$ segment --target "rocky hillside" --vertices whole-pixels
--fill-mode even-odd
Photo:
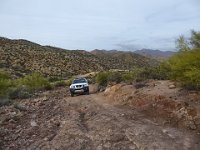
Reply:
[[[120,52],[106,53],[102,52],[102,56],[100,50],[98,54],[94,52],[89,52],[81,50],[67,50],[59,48],[48,46],[42,46],[38,44],[25,40],[12,40],[5,38],[0,38],[0,69],[4,69],[8,71],[12,74],[16,76],[22,76],[28,74],[32,72],[39,72],[47,76],[54,76],[65,77],[78,74],[83,74],[94,71],[98,71],[112,69],[130,69],[135,66],[139,67],[148,66],[152,64],[153,60],[140,55],[127,52]]]
[[[97,57],[90,53],[85,51],[73,51],[47,46],[43,46],[24,40],[12,40],[1,38],[0,41],[0,68],[5,68],[16,75],[19,76],[33,72],[40,72],[45,75],[50,76],[61,76],[66,77],[75,74],[81,74],[97,70],[102,70],[107,69],[106,65],[102,64],[100,60]]]
[[[133,51],[136,53],[142,55],[146,57],[153,58],[159,60],[164,60],[174,55],[176,52],[170,51],[163,51],[157,50],[145,49],[141,49],[143,50],[139,50]]]
[[[113,69],[127,69],[127,70],[131,69],[135,67],[144,67],[153,66],[157,64],[158,62],[155,60],[138,54],[132,53],[134,52],[125,51],[109,50],[111,51],[101,50],[94,50],[90,52],[95,55],[108,64],[110,65],[108,66],[112,66]]]

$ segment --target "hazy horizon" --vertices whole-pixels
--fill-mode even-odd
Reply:
[[[0,36],[13,39],[24,39],[43,45],[48,45],[68,49],[77,49],[88,50],[101,49],[110,50],[114,49],[121,50],[136,50],[143,49],[175,50],[175,41],[181,34],[189,38],[190,30],[194,29],[198,31],[200,28],[200,1],[196,0],[170,0],[166,1],[162,0],[144,0],[138,1],[128,0],[124,1],[118,0],[101,0],[103,1],[91,0],[80,1],[76,0],[71,1],[69,0],[45,0],[41,1],[37,0],[0,0],[0,17],[1,21],[0,28]]]

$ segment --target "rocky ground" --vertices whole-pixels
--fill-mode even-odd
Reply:
[[[188,129],[193,130],[199,134],[200,134],[200,92],[196,91],[189,91],[181,88],[171,81],[163,80],[165,81],[156,81],[152,80],[147,82],[141,82],[133,85],[119,84],[112,86],[107,88],[104,95],[107,97],[109,102],[113,104],[113,103],[122,105],[126,105],[130,106],[140,112],[144,114],[155,121],[159,122],[164,125],[168,125],[180,128],[184,128]]]
[[[200,139],[197,121],[195,123],[195,129],[192,130],[188,127],[173,126],[172,124],[162,124],[159,118],[163,118],[162,121],[166,120],[165,113],[170,111],[163,111],[155,117],[156,112],[161,109],[161,104],[153,100],[156,110],[151,112],[153,113],[148,115],[147,110],[151,110],[144,99],[149,98],[152,93],[155,98],[157,94],[154,93],[160,85],[167,89],[162,92],[169,91],[168,96],[172,96],[171,101],[175,98],[177,91],[180,91],[175,87],[164,87],[164,85],[159,82],[148,82],[149,86],[136,85],[116,85],[109,88],[103,93],[95,93],[88,95],[81,95],[73,97],[70,97],[67,88],[60,88],[50,91],[38,93],[35,97],[23,100],[16,100],[16,103],[10,106],[5,106],[0,108],[0,149],[5,150],[14,150],[18,149],[23,150],[52,149],[56,150],[72,149],[70,150],[89,149],[101,150],[108,149],[131,149],[135,150],[156,149],[173,149],[188,150],[186,149],[196,150],[200,149]],[[160,99],[169,99],[165,97],[162,97],[163,93],[160,93]],[[193,102],[191,102],[185,105],[192,106]],[[145,93],[146,97],[143,95],[143,99],[140,97]],[[199,95],[193,93],[194,97]],[[194,118],[197,119],[198,112]],[[200,105],[197,102],[195,106]],[[172,114],[170,118],[174,118]],[[172,91],[176,94],[174,96]],[[150,86],[152,90],[149,90]]]

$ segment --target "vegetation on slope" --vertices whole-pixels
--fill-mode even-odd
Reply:
[[[177,47],[179,51],[176,55],[170,58],[165,64],[166,68],[168,68],[168,72],[170,79],[173,79],[179,81],[185,86],[190,89],[200,89],[200,32],[192,31],[191,34],[191,38],[188,40],[186,40],[182,35],[177,41]]]
[[[23,98],[27,98],[31,96],[34,92],[34,91],[46,89],[47,90],[52,88],[52,87],[49,81],[40,74],[38,73],[34,73],[21,78],[15,79],[11,79],[11,77],[8,73],[4,71],[0,71],[0,106],[11,102],[10,99]]]
[[[139,81],[143,81],[147,79],[168,79],[177,81],[183,85],[185,87],[189,89],[200,89],[200,32],[192,31],[191,33],[191,37],[188,41],[182,36],[181,35],[179,39],[177,39],[177,46],[178,52],[167,60],[158,66],[139,68],[135,69],[130,72],[117,73],[115,72],[102,72],[97,75],[96,80],[100,85],[106,85],[110,82],[125,82],[130,81],[128,82]]]
[[[102,86],[106,86],[110,83],[118,83],[123,82],[128,84],[132,84],[134,82],[139,82],[144,81],[150,79],[156,79],[160,80],[163,79],[167,79],[167,77],[165,73],[164,72],[163,73],[164,69],[160,67],[149,67],[147,68],[135,68],[134,70],[130,71],[107,71],[99,72],[96,76],[96,80],[95,80],[98,84]]]
[[[116,69],[131,70],[139,67],[143,68],[146,67],[155,66],[159,64],[157,60],[152,59],[135,53],[133,52],[121,51],[113,50],[109,51],[103,50],[93,50],[91,53],[95,55],[100,58],[104,63],[105,61],[108,65],[109,66],[113,66],[109,68],[112,69]]]
[[[45,76],[59,78],[67,78],[73,75],[84,74],[95,71],[100,71],[112,69],[131,69],[135,67],[135,66],[139,67],[150,66],[154,61],[148,58],[132,53],[121,52],[117,52],[111,57],[112,54],[107,54],[103,56],[95,55],[89,52],[81,50],[66,50],[49,46],[44,46],[24,40],[12,40],[4,38],[0,38],[0,68],[6,69],[9,72],[16,77],[21,77],[34,72],[39,72]]]
[[[20,77],[34,72],[38,72],[46,76],[65,78],[77,74],[82,74],[87,73],[93,71],[99,71],[107,69],[105,65],[101,63],[99,59],[95,56],[88,52],[82,51],[71,51],[47,46],[43,46],[33,43],[22,40],[14,40],[4,39],[0,38],[0,68],[6,69],[17,77]]]

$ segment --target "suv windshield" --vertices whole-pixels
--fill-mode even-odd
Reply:
[[[73,82],[73,84],[80,83],[87,83],[86,79],[75,79]]]

